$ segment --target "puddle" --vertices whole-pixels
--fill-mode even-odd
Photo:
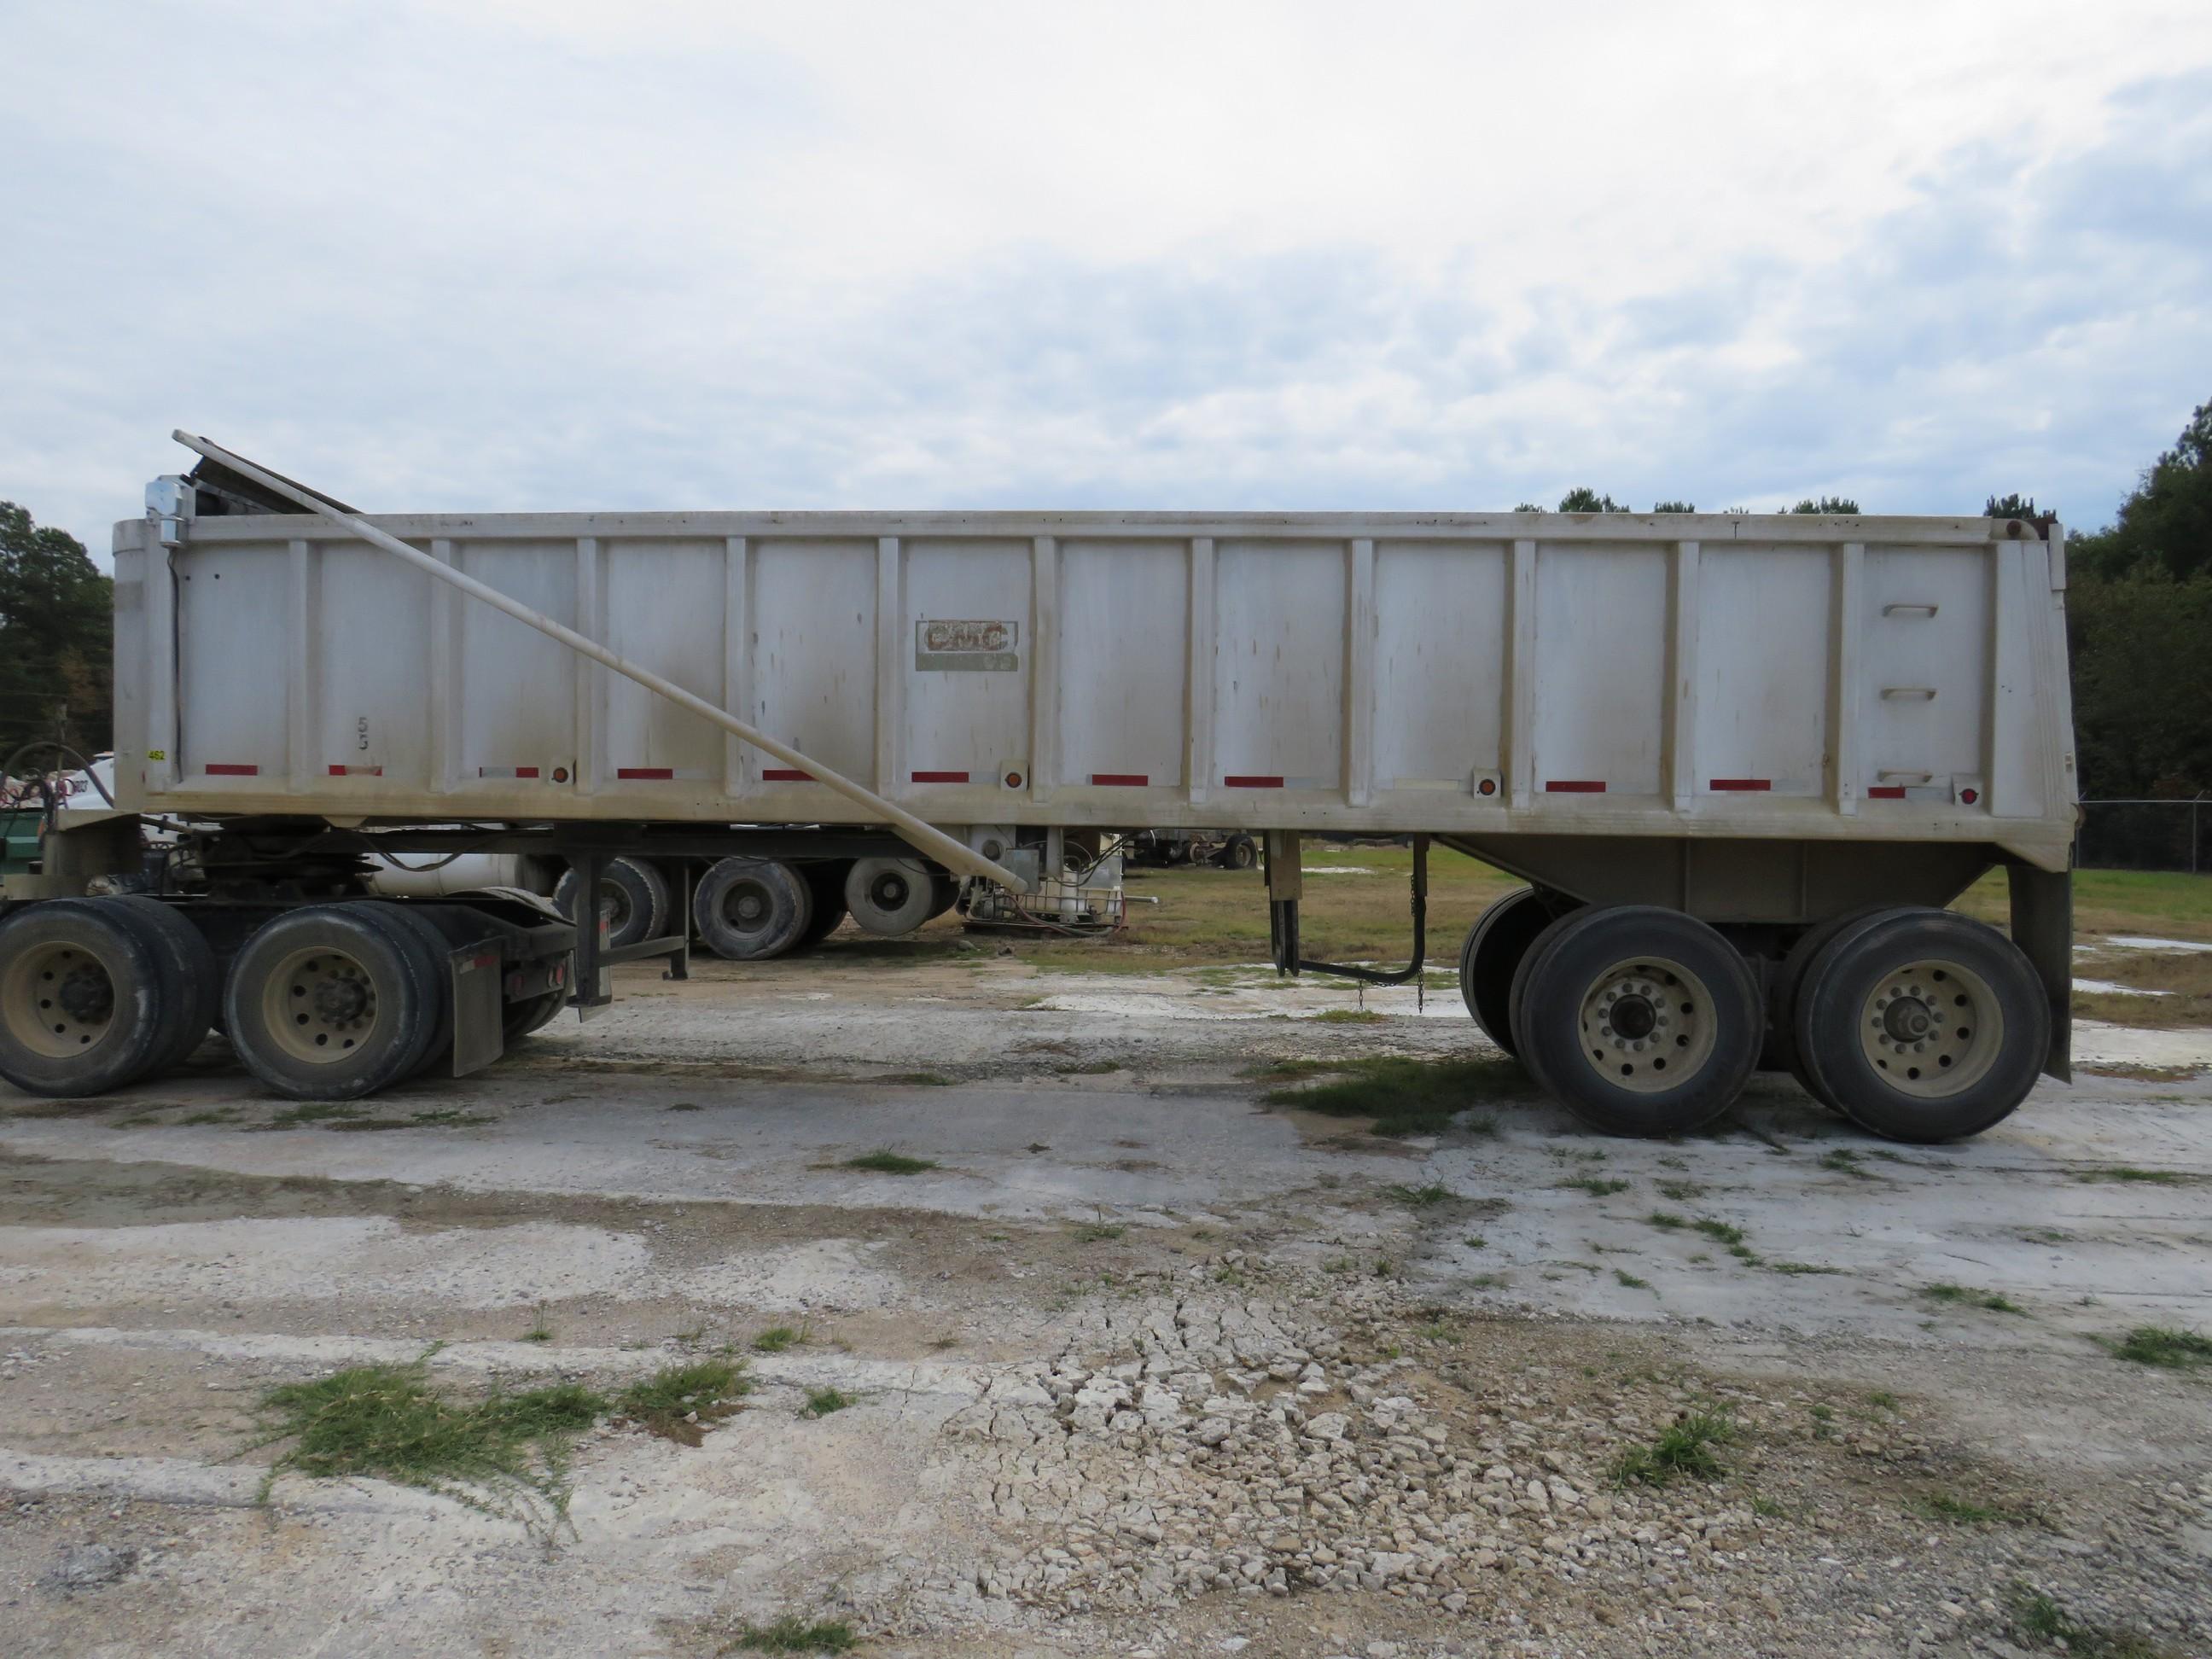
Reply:
[[[2176,940],[2150,936],[2127,936],[2115,935],[2087,946],[2077,945],[2075,949],[2093,951],[2102,945],[2147,951],[2186,953],[2212,953],[2212,942]]]
[[[2124,1065],[2151,1067],[2212,1068],[2212,1028],[2194,1027],[2158,1030],[2080,1019],[2075,1023],[2071,1056],[2075,1065]]]
[[[2073,988],[2078,991],[2094,994],[2154,997],[2170,996],[2175,994],[2167,990],[2152,989],[2125,985],[2105,980],[2076,976],[2072,981]]]

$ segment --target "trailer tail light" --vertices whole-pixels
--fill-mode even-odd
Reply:
[[[617,778],[622,781],[672,781],[676,775],[673,769],[663,767],[631,767],[617,769]]]
[[[520,767],[478,767],[477,775],[481,778],[528,780],[536,781],[541,776],[541,769],[535,766]]]

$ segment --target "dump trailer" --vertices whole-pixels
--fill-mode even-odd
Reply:
[[[551,1006],[602,1006],[612,956],[684,957],[684,929],[615,951],[520,895],[402,903],[363,896],[361,871],[384,854],[495,853],[564,858],[590,887],[607,856],[826,860],[902,854],[927,876],[985,877],[1045,913],[1066,896],[1068,841],[1124,824],[1250,836],[1261,846],[1276,966],[1391,981],[1421,970],[1431,851],[1475,857],[1527,882],[1470,928],[1459,952],[1464,1000],[1481,1030],[1589,1123],[1618,1133],[1680,1133],[1724,1109],[1758,1066],[1790,1068],[1814,1095],[1877,1133],[1923,1141],[1976,1133],[2013,1110],[2041,1073],[2067,1076],[2075,767],[2065,648],[2063,532],[2054,523],[1974,518],[1407,513],[771,512],[365,514],[181,432],[203,460],[115,530],[118,807],[197,824],[192,894],[86,899],[121,837],[95,824],[58,836],[36,874],[9,879],[0,938],[0,1076],[49,1094],[112,1087],[157,1067],[210,1021],[197,988],[220,983],[231,1043],[266,1082],[304,1095],[360,1094],[425,1063],[471,1068]],[[1309,960],[1299,947],[1300,836],[1412,837],[1411,960],[1402,971]],[[1994,866],[2009,878],[2009,935],[1945,908]]]

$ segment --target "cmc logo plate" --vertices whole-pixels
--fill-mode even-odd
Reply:
[[[1016,672],[1019,668],[1018,623],[1010,620],[938,619],[918,621],[915,625],[915,670],[921,672]]]

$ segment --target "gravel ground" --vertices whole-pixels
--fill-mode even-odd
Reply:
[[[2126,1075],[2045,1087],[2001,1129],[1958,1149],[1890,1149],[1765,1079],[1715,1132],[1674,1146],[1597,1140],[1511,1085],[1443,1135],[1401,1141],[1262,1098],[1255,1066],[1384,1052],[1435,1058],[1480,1052],[1448,994],[1369,1000],[1375,1021],[1322,1021],[1348,994],[1224,975],[1043,975],[992,951],[897,973],[837,962],[708,969],[683,986],[635,975],[614,1012],[468,1079],[413,1084],[356,1118],[292,1119],[210,1044],[184,1074],[125,1097],[58,1104],[0,1097],[0,1617],[11,1653],[714,1653],[776,1617],[843,1620],[880,1655],[1996,1654],[2058,1651],[2192,1655],[2212,1646],[2212,1372],[2127,1364],[2108,1346],[2136,1325],[2212,1326],[2212,1034],[2162,1030],[2155,1062],[2088,1031]],[[452,1493],[279,1471],[257,1405],[266,1390],[357,1364],[413,1362],[454,1398],[564,1378],[609,1390],[734,1346],[757,1386],[693,1448],[605,1414],[573,1449],[565,1523],[526,1525]],[[1681,1473],[1634,1465],[1638,1453],[1711,1432]],[[905,1176],[845,1165],[879,1147],[933,1164]],[[756,1352],[770,1325],[802,1340]],[[854,1403],[807,1415],[829,1387]]]

